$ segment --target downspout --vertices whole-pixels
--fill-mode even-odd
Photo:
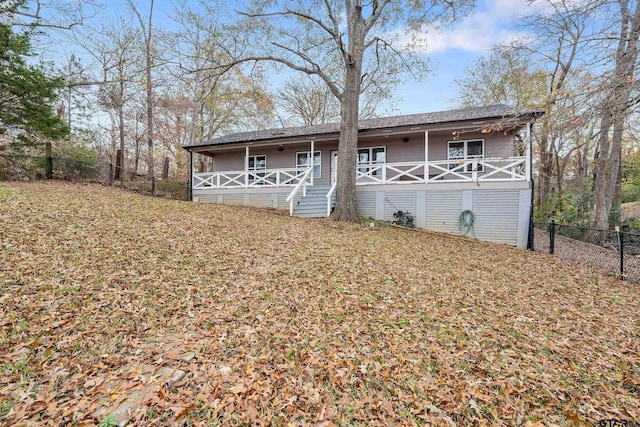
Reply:
[[[427,129],[425,132],[425,137],[424,156],[425,160],[424,161],[424,182],[427,183],[429,182],[429,167],[428,158],[429,154],[428,152],[429,136],[429,132]]]
[[[249,146],[246,146],[245,155],[245,163],[244,167],[245,171],[244,177],[245,175],[245,188],[248,188],[248,184],[249,180],[248,178],[249,160]]]
[[[526,166],[528,178],[529,181],[532,181],[533,177],[532,172],[532,131],[531,132],[532,127],[532,123],[530,121],[527,125],[527,130],[526,134],[527,140],[527,147]]]
[[[530,121],[527,125],[527,155],[526,164],[528,178],[530,185],[531,194],[530,205],[529,226],[527,244],[527,249],[532,251],[536,250],[534,248],[534,199],[535,185],[532,172],[532,130],[532,124]]]
[[[190,149],[189,152],[189,190],[188,199],[189,201],[193,201],[193,186],[194,162],[194,158],[193,153]]]
[[[314,140],[311,140],[310,145],[310,150],[311,150],[310,154],[310,158],[311,168],[313,169],[315,166],[314,147]],[[310,180],[310,186],[314,186],[314,173],[312,169]]]

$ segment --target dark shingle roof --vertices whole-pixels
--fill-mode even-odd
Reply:
[[[360,131],[412,126],[441,124],[483,119],[528,117],[542,115],[540,111],[501,104],[495,104],[490,106],[478,107],[472,107],[452,110],[377,118],[361,120],[358,127]],[[315,136],[338,133],[341,123],[329,123],[309,126],[273,129],[237,133],[215,138],[194,145],[182,147],[186,149],[242,142],[252,142],[264,140],[273,140],[307,136]]]

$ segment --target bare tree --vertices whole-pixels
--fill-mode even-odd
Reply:
[[[608,228],[615,193],[620,191],[620,178],[621,152],[623,136],[626,124],[635,102],[632,98],[632,93],[638,88],[635,76],[637,69],[638,53],[640,38],[640,3],[632,0],[616,0],[610,4],[611,20],[617,25],[614,61],[614,68],[603,86],[604,95],[600,109],[600,130],[596,162],[595,195],[595,207],[594,228],[604,229]],[[617,206],[613,206],[614,216],[620,208],[620,201],[618,197]]]
[[[539,159],[538,165],[537,200],[538,207],[544,209],[549,197],[554,171],[554,152],[558,152],[557,144],[562,142],[553,137],[559,135],[553,115],[569,97],[567,86],[572,74],[590,56],[588,50],[593,39],[592,28],[594,11],[600,4],[601,0],[594,0],[578,5],[573,0],[535,0],[530,2],[537,7],[537,11],[521,21],[520,27],[534,34],[534,41],[525,41],[517,47],[523,55],[531,57],[545,73],[546,89],[539,107],[545,111],[547,117],[538,131],[536,140]],[[553,206],[545,213],[546,217],[553,213]]]
[[[340,103],[325,84],[320,80],[310,77],[306,79],[290,79],[286,81],[275,97],[278,105],[285,116],[281,118],[281,122],[287,126],[301,125],[305,126],[324,123],[336,122],[340,120]],[[394,101],[393,90],[396,85],[390,82],[383,90],[380,86],[368,90],[363,90],[360,99],[360,118],[370,118],[378,116],[385,106],[391,107]]]
[[[60,0],[56,1],[48,0],[2,0],[0,3],[0,17],[12,26],[37,27],[41,29],[48,29],[69,30],[75,27],[83,25],[86,19],[93,17],[99,12],[100,8],[97,4],[89,0]]]
[[[635,78],[640,38],[640,6],[636,0],[589,0],[582,2],[566,0],[533,0],[532,4],[540,6],[537,12],[522,20],[522,27],[528,31],[528,40],[517,47],[517,51],[526,53],[521,62],[530,73],[537,68],[543,72],[547,88],[538,107],[548,112],[537,132],[537,146],[539,157],[538,208],[547,208],[546,215],[551,215],[555,210],[557,199],[562,197],[566,171],[571,162],[571,157],[575,157],[575,175],[584,181],[588,175],[590,153],[593,152],[595,209],[593,223],[595,228],[608,228],[610,220],[619,215],[621,195],[621,149],[629,118],[637,103],[638,86]],[[498,88],[520,73],[500,73],[506,80],[498,81]],[[496,95],[493,85],[486,85],[491,96]],[[525,62],[530,59],[537,65],[533,69]],[[477,76],[491,71],[476,71]],[[594,241],[600,237],[596,232]]]
[[[86,66],[87,70],[92,70],[93,74],[88,76],[89,84],[97,86],[97,108],[108,113],[112,128],[113,144],[110,156],[116,155],[116,146],[120,154],[115,163],[121,167],[117,171],[119,179],[124,179],[124,169],[126,149],[126,107],[131,101],[134,94],[132,83],[140,68],[137,59],[137,40],[139,36],[131,22],[119,17],[112,20],[106,20],[98,27],[88,27],[76,28],[70,35],[72,42],[84,52],[84,57],[93,60]]]
[[[143,34],[144,40],[145,74],[146,107],[147,119],[147,147],[148,151],[147,164],[148,176],[154,178],[154,131],[153,127],[154,97],[153,93],[154,85],[152,77],[153,59],[153,30],[152,26],[153,20],[154,0],[150,0],[148,17],[145,24],[145,21],[132,0],[127,0],[129,7],[137,17]]]
[[[301,125],[305,126],[338,121],[340,117],[340,105],[338,101],[325,84],[316,80],[310,78],[305,80],[299,79],[291,79],[287,80],[276,96],[276,101],[282,112],[287,115],[282,120],[285,125]]]
[[[465,70],[465,77],[455,80],[459,90],[457,102],[460,106],[470,107],[475,106],[481,106],[499,103],[524,107],[537,108],[544,104],[547,86],[547,73],[543,68],[535,66],[530,55],[517,46],[497,46],[487,55],[476,60],[473,65]]]
[[[270,61],[321,79],[340,103],[341,110],[340,117],[339,158],[337,174],[336,206],[332,218],[343,221],[359,221],[356,199],[356,171],[358,127],[360,96],[363,89],[375,83],[374,76],[409,74],[417,75],[426,68],[405,40],[422,40],[427,24],[446,22],[470,2],[445,0],[421,1],[398,1],[384,0],[365,3],[360,0],[285,1],[276,3],[256,0],[250,9],[240,12],[245,18],[235,27],[234,36],[246,34],[246,40],[234,40],[229,53],[237,59],[226,66],[252,61]]]
[[[260,69],[254,67],[246,72],[238,67],[223,73],[207,68],[207,64],[229,61],[226,52],[218,47],[217,42],[222,32],[217,17],[221,9],[217,1],[201,5],[204,11],[196,11],[185,0],[174,6],[173,18],[182,28],[171,36],[169,41],[171,55],[172,90],[165,95],[175,99],[185,94],[190,98],[190,111],[187,124],[190,130],[188,144],[211,138],[222,133],[259,129],[274,125],[274,108],[272,96],[267,89]]]

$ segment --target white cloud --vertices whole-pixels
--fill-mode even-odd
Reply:
[[[479,3],[474,11],[445,29],[426,29],[422,40],[409,42],[406,37],[400,36],[400,41],[404,38],[407,45],[411,45],[417,51],[431,54],[444,52],[450,49],[459,49],[471,52],[485,52],[497,44],[510,42],[518,38],[519,34],[515,31],[509,29],[508,25],[516,18],[524,13],[527,8],[526,0],[487,0]]]

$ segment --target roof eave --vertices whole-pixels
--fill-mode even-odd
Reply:
[[[438,130],[446,130],[448,124],[452,127],[471,124],[483,121],[510,120],[514,127],[526,125],[528,123],[532,123],[546,113],[542,111],[531,110],[521,114],[499,115],[451,121],[444,121],[432,123],[421,123],[409,124],[401,126],[378,127],[369,127],[358,130],[358,133],[373,132],[382,132],[390,129],[394,129],[400,132],[416,127],[420,127],[424,130],[439,128]],[[217,143],[183,146],[182,148],[188,151],[196,151],[196,149],[210,149],[214,147],[227,147],[235,145],[252,145],[263,144],[269,142],[276,144],[281,143],[293,143],[330,138],[339,137],[340,131],[331,131],[333,132],[306,134],[308,135],[274,135],[269,138],[261,138],[253,140],[242,140]]]

